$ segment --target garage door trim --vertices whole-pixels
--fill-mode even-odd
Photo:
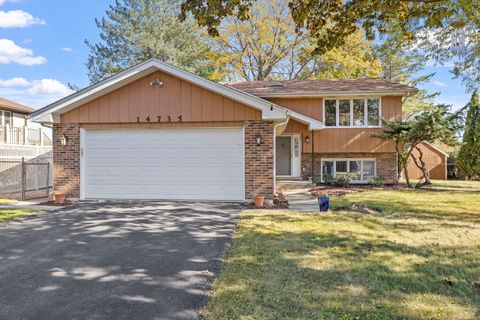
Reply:
[[[242,175],[242,200],[221,200],[224,201],[229,201],[234,202],[245,201],[245,186],[246,188],[245,174],[246,170],[245,165],[245,128],[240,126],[225,126],[223,127],[181,127],[159,128],[144,128],[140,127],[130,128],[123,128],[119,127],[109,128],[80,128],[80,159],[79,163],[80,189],[80,200],[95,199],[86,197],[86,160],[85,156],[86,152],[85,148],[87,131],[114,131],[118,130],[133,131],[144,131],[151,130],[174,131],[181,130],[185,131],[192,130],[211,129],[215,130],[228,129],[241,129],[241,135],[242,147],[241,149],[243,174]],[[192,200],[199,200],[197,199],[180,199],[185,201]],[[210,199],[204,201],[218,201],[215,199]],[[163,199],[166,200],[177,200],[175,199]],[[118,200],[128,200],[119,198]],[[101,198],[95,198],[100,200]],[[114,198],[109,200],[115,200]]]

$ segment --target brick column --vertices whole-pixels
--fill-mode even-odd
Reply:
[[[247,200],[259,195],[263,195],[268,199],[272,199],[274,191],[274,136],[274,125],[272,122],[257,120],[245,121],[245,195]],[[257,146],[257,137],[260,137],[261,143]]]
[[[72,199],[79,199],[80,195],[80,128],[78,124],[54,124],[53,131],[53,177],[54,191],[65,193],[66,197]],[[64,134],[67,139],[67,145],[61,145],[61,139]]]

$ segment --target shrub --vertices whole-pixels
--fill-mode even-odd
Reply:
[[[369,184],[375,187],[381,187],[385,185],[385,181],[383,177],[377,176],[368,181]]]
[[[342,188],[346,188],[350,186],[350,182],[351,180],[349,176],[347,175],[348,176],[343,176],[336,178],[334,178],[330,176],[326,176],[324,179],[325,184],[336,187]]]

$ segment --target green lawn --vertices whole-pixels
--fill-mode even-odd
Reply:
[[[17,218],[23,216],[31,215],[37,213],[39,212],[34,210],[18,209],[9,209],[11,208],[6,209],[0,208],[0,223]]]
[[[332,199],[332,207],[344,207],[358,203],[374,209],[379,213],[367,214],[341,211],[325,214],[245,211],[221,274],[215,281],[209,302],[203,312],[206,319],[441,319],[480,319],[480,182],[435,182],[430,190],[369,190]]]
[[[16,202],[16,200],[6,199],[0,199],[0,204],[12,203]]]

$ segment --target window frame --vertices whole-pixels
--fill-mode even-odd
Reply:
[[[358,96],[344,97],[338,96],[340,97],[324,97],[322,103],[322,111],[324,123],[325,123],[324,127],[325,129],[334,128],[382,128],[382,97],[378,96]],[[340,126],[339,100],[350,100],[350,126]],[[360,126],[355,126],[354,123],[353,104],[353,100],[364,100],[364,125]],[[374,99],[378,99],[378,110],[379,118],[378,125],[368,125],[368,100],[372,100]],[[326,100],[335,100],[336,124],[333,126],[327,126],[325,121],[326,117],[326,113],[325,104]]]
[[[9,118],[10,122],[9,126],[12,126],[13,124],[13,112],[8,110],[4,110],[0,109],[0,126],[6,126],[6,121],[7,117],[6,115],[7,113],[10,115]]]
[[[324,184],[323,168],[324,162],[333,162],[333,178],[336,179],[336,169],[337,161],[347,161],[347,174],[351,173],[350,172],[350,161],[360,161],[360,167],[361,179],[357,180],[351,180],[350,183],[355,184],[366,184],[370,182],[364,179],[364,161],[373,161],[374,165],[374,173],[373,177],[377,177],[377,162],[375,158],[321,158],[320,171],[321,175],[320,180]]]

